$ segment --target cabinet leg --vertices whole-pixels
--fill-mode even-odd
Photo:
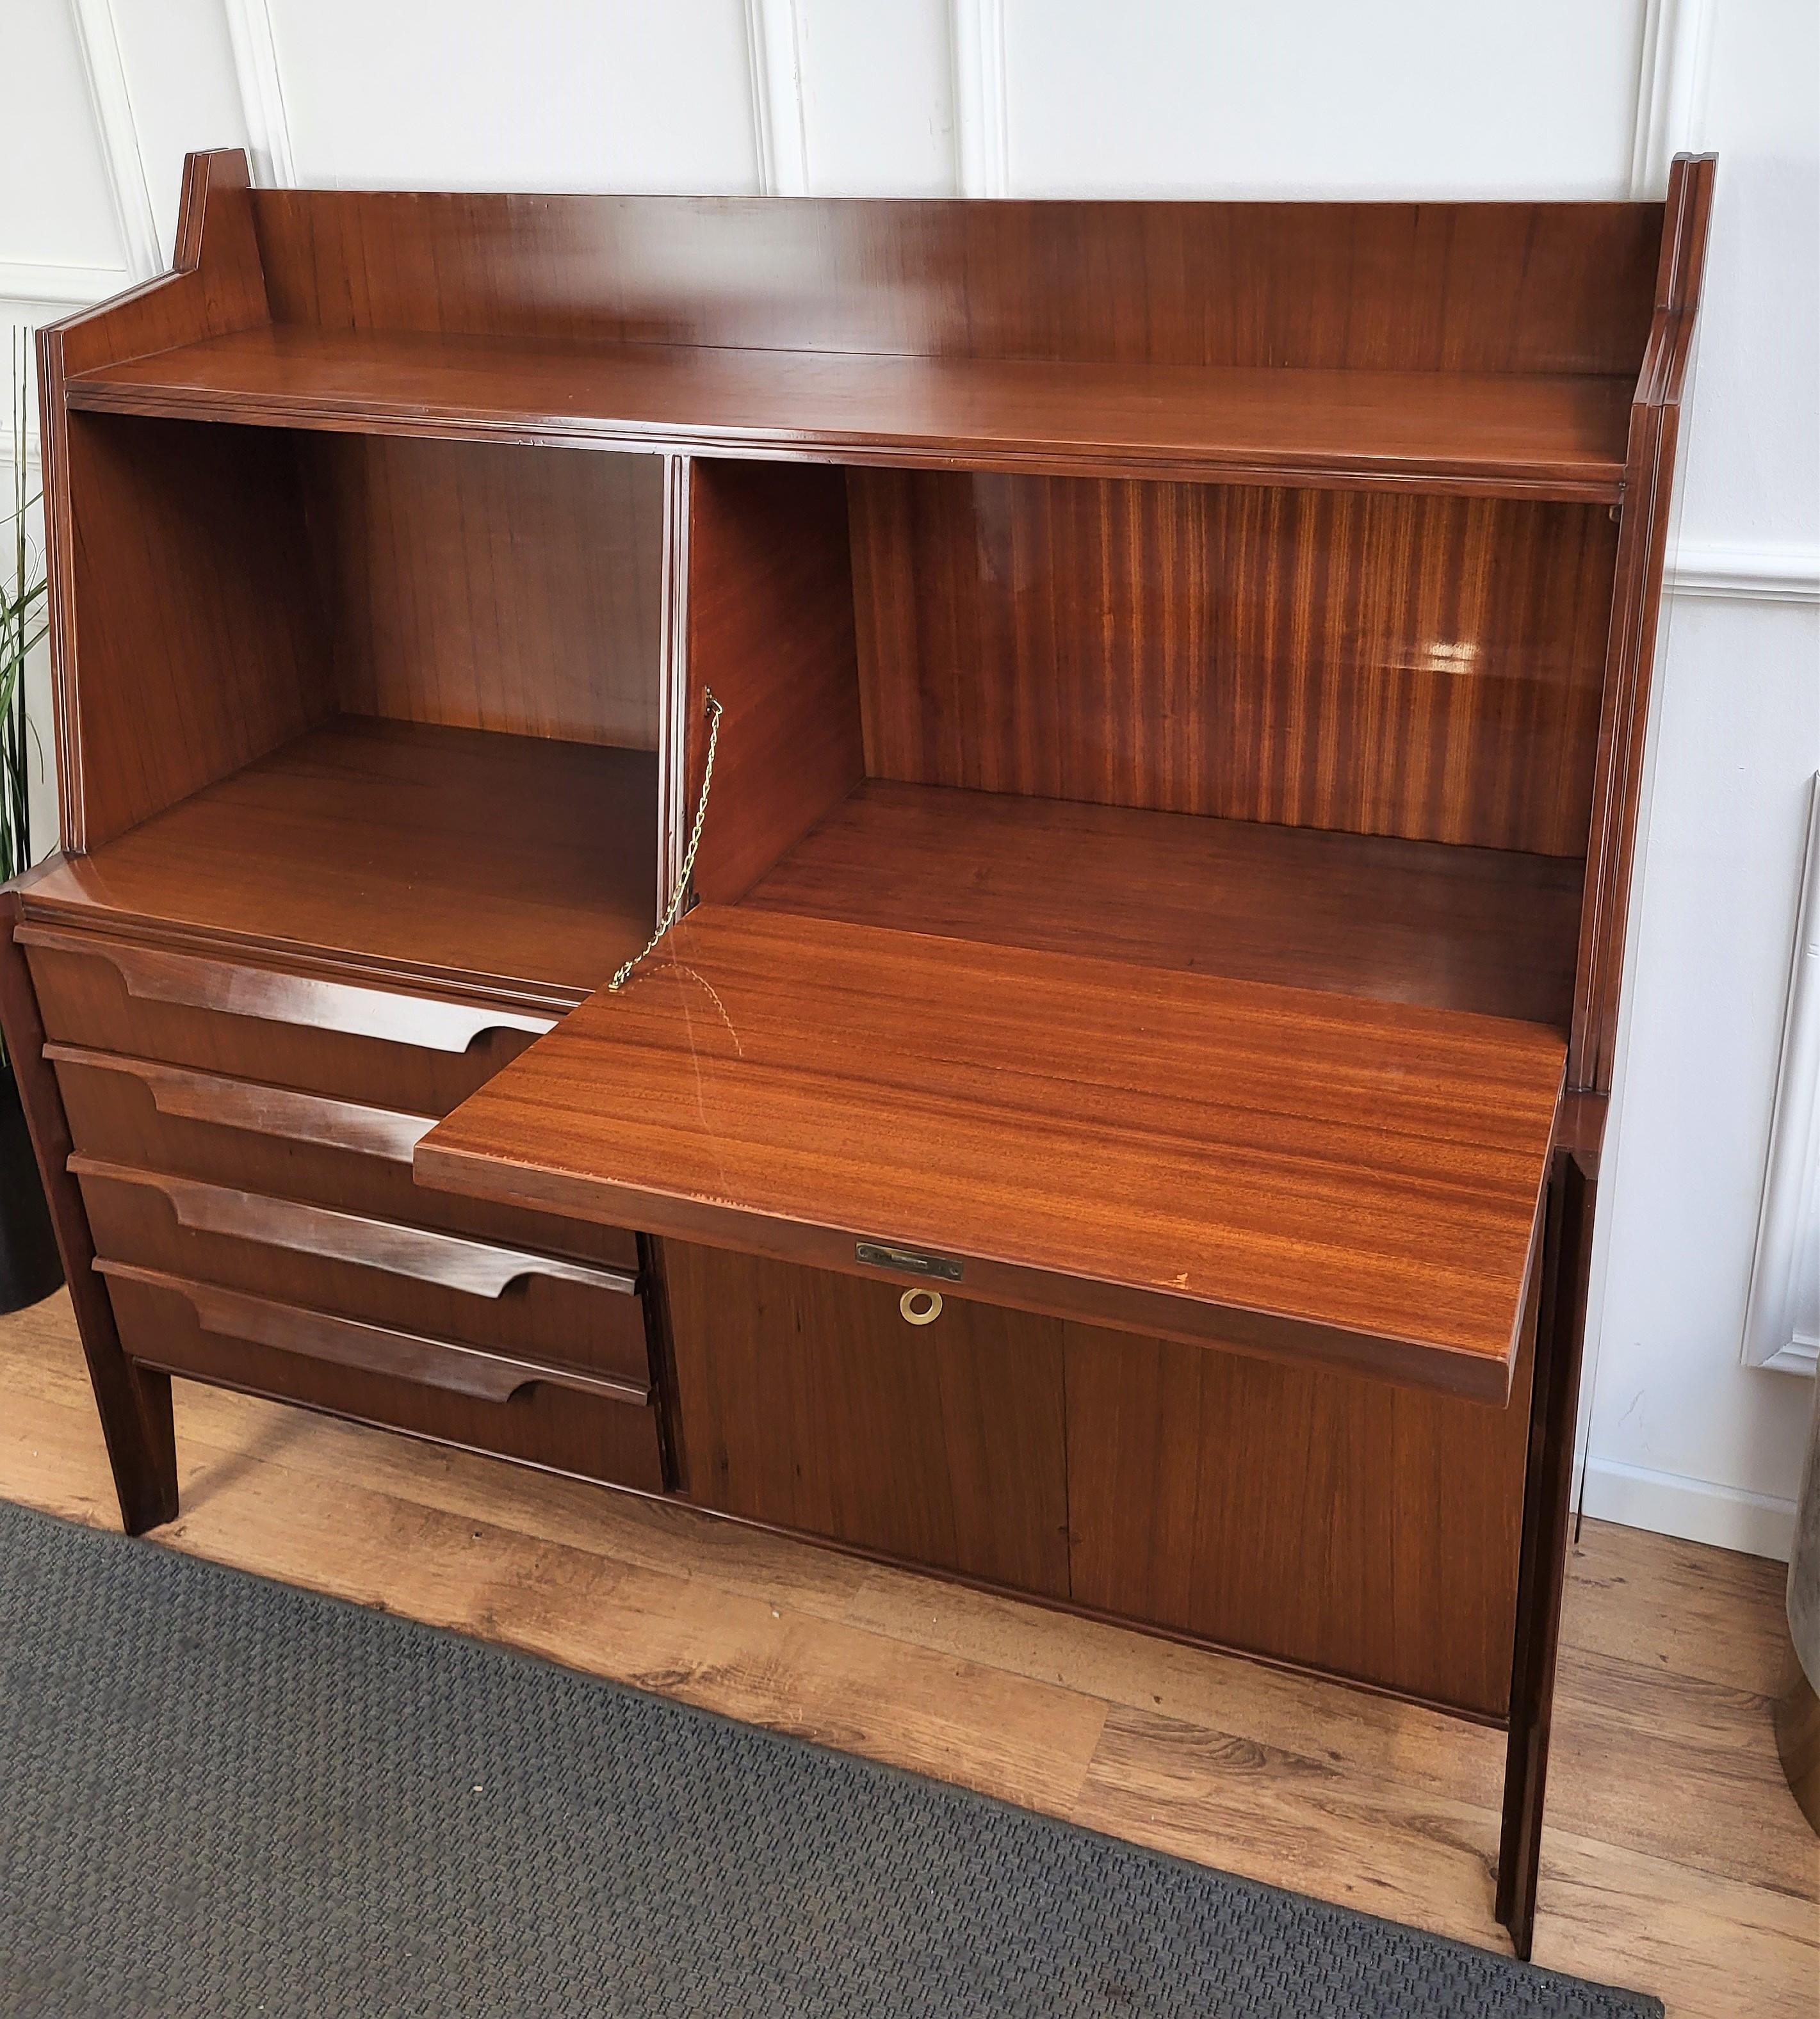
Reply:
[[[1496,1911],[1521,1959],[1532,1951],[1560,1618],[1565,1582],[1574,1452],[1595,1186],[1572,1154],[1558,1152],[1551,1169],[1545,1218],[1542,1296],[1536,1345]]]
[[[14,891],[0,889],[0,1020],[52,1218],[92,1386],[125,1531],[134,1535],[173,1519],[179,1508],[169,1378],[136,1368],[123,1352],[104,1283],[93,1271],[94,1251],[80,1191],[67,1168],[71,1147],[67,1118],[53,1071],[43,1057],[45,1035],[25,958],[13,938],[20,904]]]

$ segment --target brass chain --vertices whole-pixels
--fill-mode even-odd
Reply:
[[[644,948],[619,967],[608,984],[609,992],[617,992],[676,923],[691,886],[695,861],[704,828],[714,767],[723,706],[708,689],[704,688],[705,709],[709,719],[709,741],[699,799],[690,836],[671,899],[653,934]]]

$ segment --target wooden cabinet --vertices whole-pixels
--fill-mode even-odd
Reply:
[[[1065,1598],[1070,1592],[1061,1327],[1056,1321],[948,1297],[931,1323],[908,1322],[897,1286],[674,1241],[664,1244],[665,1269],[690,1496],[702,1506],[1030,1593]]]
[[[237,1386],[597,1479],[1445,1705],[1510,1731],[1499,1911],[1526,1951],[1532,1915],[1593,1194],[1609,1084],[1662,557],[1714,168],[1684,157],[1663,203],[838,203],[253,190],[238,154],[191,157],[172,274],[42,334],[40,381],[63,852],[0,895],[0,1012],[45,1178],[128,1526],[176,1512],[170,1375]],[[920,1287],[947,1299],[936,1324],[907,1324],[899,1299]]]
[[[1065,1340],[1071,1595],[1077,1604],[1303,1666],[1317,1667],[1495,1720],[1508,1710],[1521,1553],[1522,1489],[1528,1430],[1527,1357],[1521,1363],[1515,1407],[1499,1409],[1386,1383],[1068,1325]]]

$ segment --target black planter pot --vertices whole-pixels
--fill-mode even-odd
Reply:
[[[17,1310],[41,1301],[62,1285],[63,1276],[48,1208],[28,1136],[14,1078],[9,1067],[0,1067],[0,1314]]]

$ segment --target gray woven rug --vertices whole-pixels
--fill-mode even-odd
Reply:
[[[0,1503],[0,2012],[39,2019],[1394,2019],[1660,2014],[1661,2006],[1148,1853],[946,1786],[767,1734],[444,1633]]]

